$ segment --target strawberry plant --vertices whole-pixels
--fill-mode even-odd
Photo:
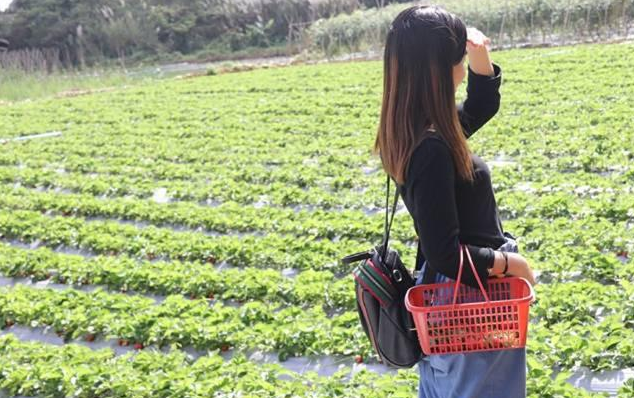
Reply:
[[[11,104],[0,108],[0,136],[9,138],[41,131],[63,131],[59,137],[5,143],[0,154],[0,276],[8,280],[0,289],[0,317],[5,335],[0,336],[0,388],[15,396],[322,396],[327,397],[414,396],[418,381],[416,370],[379,375],[361,370],[353,375],[343,370],[327,377],[290,372],[282,367],[246,359],[242,354],[255,350],[277,354],[282,361],[292,356],[340,355],[350,363],[374,363],[377,359],[359,323],[349,270],[337,260],[382,238],[385,179],[378,157],[370,155],[380,101],[380,62],[311,65],[151,83],[110,93]],[[577,397],[602,396],[571,386],[566,380],[580,365],[596,371],[634,366],[634,304],[631,253],[634,248],[634,178],[631,119],[632,50],[628,43],[500,51],[491,56],[503,67],[502,108],[469,142],[470,149],[489,165],[503,228],[518,237],[519,250],[538,273],[537,300],[531,307],[527,346],[528,359],[527,396],[533,397]],[[401,200],[392,231],[393,245],[411,267],[416,255],[416,233]],[[465,347],[510,347],[519,336],[501,330],[483,341],[466,329],[454,342]],[[43,328],[59,335],[66,342],[61,347],[14,338],[19,328]],[[72,342],[93,343],[99,337],[135,351],[118,356],[110,349],[95,351]],[[184,353],[190,349],[209,354],[193,360]],[[631,381],[622,385],[621,396],[630,396]],[[447,335],[433,335],[438,344],[449,343]],[[466,95],[464,84],[457,90],[458,101]]]

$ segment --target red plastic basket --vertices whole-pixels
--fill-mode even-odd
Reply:
[[[525,347],[527,334],[529,307],[534,300],[534,290],[525,278],[517,277],[489,278],[486,290],[478,276],[468,251],[465,247],[471,267],[480,287],[480,290],[455,282],[416,285],[408,289],[405,298],[405,306],[412,314],[422,350],[426,355],[511,349]],[[461,280],[463,265],[463,245],[460,244],[460,265],[457,281]]]

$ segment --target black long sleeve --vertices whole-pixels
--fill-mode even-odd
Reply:
[[[468,70],[467,90],[467,96],[465,100],[457,105],[458,115],[466,137],[467,139],[495,115],[499,109],[500,103],[500,97],[499,88],[501,84],[501,67],[493,62],[494,76],[489,76],[476,74],[469,66]]]
[[[408,175],[408,181],[404,199],[409,210],[416,222],[422,252],[430,267],[437,272],[455,280],[458,274],[460,257],[459,248],[459,239],[460,229],[456,202],[455,183],[456,173],[450,149],[445,142],[439,139],[431,138],[423,141],[412,158]],[[488,267],[492,266],[494,259],[494,249],[466,244],[481,281],[484,285],[488,279]],[[469,264],[467,256],[463,252],[463,270],[461,283],[478,288],[478,284]]]
[[[422,283],[433,283],[437,272],[456,280],[459,267],[459,244],[463,242],[469,251],[480,279],[484,284],[488,279],[487,268],[494,264],[495,249],[505,241],[498,215],[488,167],[476,154],[471,155],[477,180],[472,184],[458,178],[449,145],[438,135],[431,135],[421,141],[412,154],[408,164],[406,180],[400,188],[403,200],[414,221],[414,225],[419,238],[419,249],[417,255],[417,270],[426,259],[429,265]],[[497,113],[500,103],[501,67],[493,62],[494,76],[477,75],[469,66],[466,99],[457,106],[459,118],[467,139]],[[467,256],[463,252],[463,272],[461,283],[478,289],[477,282],[469,264]]]

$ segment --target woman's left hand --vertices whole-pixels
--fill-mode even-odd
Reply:
[[[486,49],[486,45],[491,43],[490,39],[486,36],[479,30],[477,28],[469,27],[467,30],[467,53],[475,50],[479,50]]]
[[[487,76],[494,76],[494,69],[491,62],[487,45],[490,44],[490,39],[483,34],[482,32],[475,28],[469,27],[471,28],[467,28],[467,41],[466,48],[469,60],[469,67],[477,74]]]

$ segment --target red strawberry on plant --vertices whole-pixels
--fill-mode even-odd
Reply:
[[[225,352],[229,350],[229,346],[228,344],[224,344],[222,345],[221,346],[221,351]]]
[[[127,346],[129,345],[129,341],[125,339],[119,339],[118,344],[121,346]]]
[[[144,347],[142,343],[138,342],[134,344],[134,349],[139,350],[143,349]]]
[[[355,362],[358,363],[358,364],[363,362],[363,358],[362,355],[356,355],[355,358]]]
[[[85,335],[85,339],[86,341],[91,342],[95,340],[95,335],[91,333]]]

